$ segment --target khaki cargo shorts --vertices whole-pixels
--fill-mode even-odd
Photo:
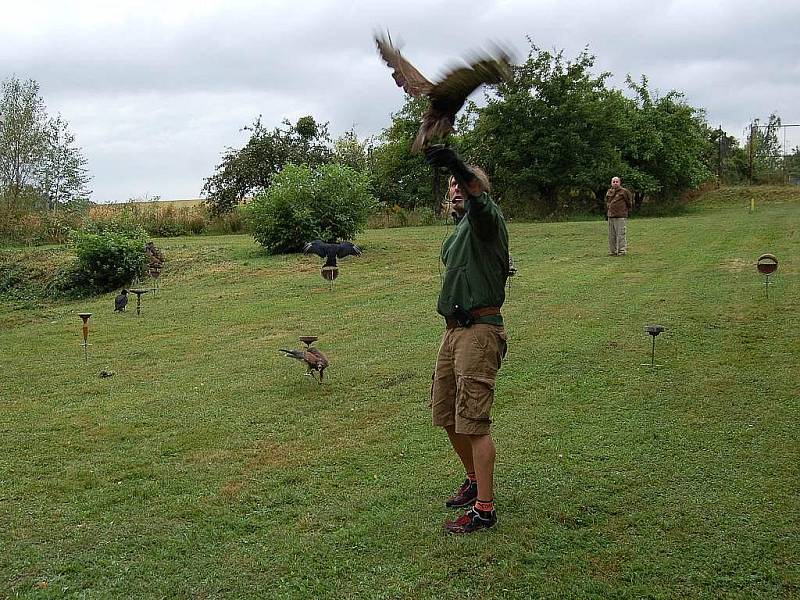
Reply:
[[[445,427],[455,425],[456,433],[472,435],[488,434],[491,422],[490,415],[493,402],[496,375],[507,348],[507,337],[503,326],[489,324],[476,324],[466,328],[460,327],[448,329],[444,333],[437,358],[431,391],[433,425]]]

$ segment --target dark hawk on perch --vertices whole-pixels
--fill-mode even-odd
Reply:
[[[325,259],[324,267],[337,267],[337,258],[344,258],[351,255],[360,257],[362,253],[360,248],[351,242],[347,241],[339,243],[326,243],[320,240],[315,240],[306,244],[303,249],[305,254],[313,253]]]

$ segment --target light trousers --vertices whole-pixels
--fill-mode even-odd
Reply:
[[[609,253],[613,255],[623,255],[627,253],[626,228],[626,223],[627,219],[623,217],[610,218],[608,220],[608,231]]]

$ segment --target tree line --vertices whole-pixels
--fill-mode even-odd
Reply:
[[[736,138],[708,124],[703,110],[689,105],[679,91],[655,94],[644,75],[638,81],[628,76],[625,91],[609,87],[610,72],[594,74],[595,57],[586,49],[570,60],[561,52],[544,51],[529,40],[530,50],[524,63],[513,67],[513,78],[488,90],[482,106],[470,101],[451,140],[468,160],[483,167],[492,178],[496,195],[505,206],[517,207],[530,214],[548,215],[565,212],[600,210],[610,177],[617,175],[636,193],[637,202],[667,203],[708,181],[735,184],[776,182],[800,168],[800,148],[785,156],[776,141],[780,118],[771,114],[766,127],[756,120],[749,136],[741,146]],[[313,166],[338,161],[367,173],[374,196],[384,204],[412,208],[420,206],[437,207],[444,189],[441,181],[410,148],[427,101],[406,96],[406,103],[391,117],[391,123],[377,136],[361,140],[351,130],[336,140],[310,116],[267,132],[258,120],[252,127],[251,140],[240,150],[229,149],[204,188],[207,203],[215,210],[225,212],[247,197],[268,187],[272,177],[290,162]]]
[[[495,196],[506,206],[535,216],[601,209],[603,195],[611,177],[618,174],[636,194],[637,202],[666,203],[706,182],[736,183],[774,183],[800,177],[800,147],[787,152],[779,143],[780,117],[773,114],[764,123],[756,119],[741,144],[735,137],[708,124],[703,110],[690,106],[680,92],[654,93],[644,75],[638,80],[627,77],[625,90],[609,87],[610,72],[594,73],[595,57],[586,49],[570,60],[561,52],[544,51],[529,40],[530,48],[525,61],[513,67],[513,78],[486,90],[483,103],[468,102],[451,141],[468,160],[483,167],[492,178]],[[366,176],[371,194],[385,206],[437,209],[445,188],[439,175],[426,166],[422,156],[409,151],[425,106],[425,99],[408,98],[378,135],[362,139],[351,130],[332,140],[328,125],[306,115],[293,124],[287,120],[270,129],[259,118],[245,128],[251,135],[244,147],[227,149],[211,175],[206,178],[201,192],[212,214],[224,215],[255,194],[265,191],[286,165],[308,165],[312,170],[331,163],[347,166]],[[0,210],[10,213],[31,209],[52,212],[84,202],[90,197],[88,163],[62,115],[48,116],[37,82],[12,76],[3,81],[0,102]]]

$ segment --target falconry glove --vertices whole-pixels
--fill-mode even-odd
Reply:
[[[440,167],[448,169],[461,186],[464,192],[468,192],[469,185],[476,179],[475,175],[452,148],[441,145],[431,145],[425,151],[425,158],[427,163],[434,167]]]

